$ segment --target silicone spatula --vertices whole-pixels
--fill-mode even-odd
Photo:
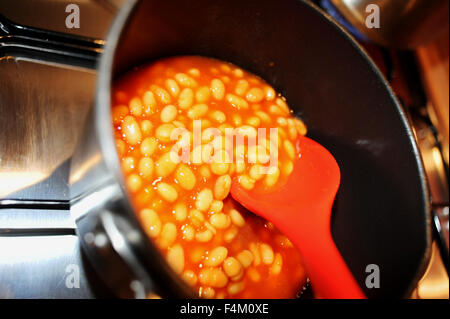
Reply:
[[[332,207],[340,182],[340,170],[336,161],[329,151],[318,143],[301,135],[297,140],[295,145],[299,154],[295,160],[293,170],[285,184],[271,192],[254,189],[249,191],[243,188],[239,183],[237,177],[232,181],[231,196],[247,209],[271,222],[283,233],[287,236],[300,252],[315,295],[320,298],[345,299],[355,299],[366,298],[336,247],[331,234],[331,221]]]

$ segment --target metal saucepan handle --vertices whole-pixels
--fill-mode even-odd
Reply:
[[[20,57],[43,61],[93,69],[97,68],[96,67],[98,56],[103,52],[104,40],[100,40],[52,31],[21,25],[9,20],[0,14],[0,58],[9,56]]]

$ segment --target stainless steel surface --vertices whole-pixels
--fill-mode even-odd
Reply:
[[[433,243],[432,250],[432,254],[429,265],[423,277],[419,282],[413,294],[412,298],[425,299],[449,299],[449,277],[446,271],[442,261],[442,257],[436,243]]]
[[[88,110],[93,100],[96,76],[94,72],[80,69],[63,68],[55,65],[42,64],[19,59],[0,59],[0,115],[0,167],[0,179],[9,181],[0,183],[0,197],[35,199],[69,199],[67,179],[68,165],[67,161],[72,154]],[[47,179],[52,173],[55,178]],[[34,185],[32,190],[26,187]]]
[[[390,1],[382,0],[330,0],[343,16],[364,35],[376,43],[397,48],[413,48],[432,40],[439,32],[448,27],[449,7],[449,0],[394,0]],[[368,28],[365,23],[366,19],[370,12],[366,12],[367,5],[377,5],[379,8],[380,28]]]
[[[69,173],[69,161],[83,127],[84,120],[94,98],[96,75],[93,71],[19,58],[6,54],[0,60],[0,156],[0,298],[97,298],[111,295],[80,252],[79,239],[74,233],[74,222],[66,206],[69,199],[68,181]],[[25,22],[38,27],[50,27],[57,31],[67,31],[63,20],[53,19],[60,14],[63,19],[65,5],[73,1],[12,1],[0,1],[0,13],[19,22]],[[84,19],[85,30],[95,30],[96,25],[102,28],[95,35],[103,37],[113,12],[105,12],[94,3],[84,1],[83,11],[95,12],[90,19]],[[72,288],[66,286],[65,282],[74,271],[79,278],[81,286]],[[36,200],[46,202],[36,204]]]
[[[143,294],[148,295],[156,293],[166,296],[178,297],[195,296],[193,292],[168,265],[157,249],[148,239],[136,217],[123,186],[124,184],[114,139],[110,108],[110,90],[113,76],[113,67],[117,54],[119,38],[127,28],[132,10],[138,1],[130,1],[121,8],[116,17],[108,35],[104,52],[101,57],[98,68],[99,76],[97,84],[96,102],[92,112],[88,116],[83,134],[71,160],[69,184],[71,203],[71,213],[76,220],[77,232],[81,239],[81,243],[94,267],[109,286],[119,296],[128,296],[131,285],[140,286]],[[90,238],[104,237],[104,245],[99,246],[91,243]],[[114,267],[120,267],[120,271],[111,271]],[[159,287],[160,291],[154,291],[155,287]]]
[[[412,114],[412,118],[415,136],[419,146],[423,162],[426,170],[429,188],[432,198],[434,217],[437,229],[443,243],[446,247],[446,251],[445,255],[448,255],[449,247],[449,215],[448,217],[449,189],[446,168],[442,153],[441,147],[438,140],[429,123],[426,122],[426,118],[421,117],[416,114]]]
[[[0,235],[0,298],[98,298],[110,296],[102,283],[98,281],[90,268],[85,262],[81,253],[77,236],[73,235],[47,236],[22,236],[6,237]],[[77,278],[79,278],[79,285],[77,285]]]
[[[107,33],[111,19],[117,10],[126,0],[28,0],[2,0],[0,3],[0,12],[13,21],[35,27],[72,34],[102,39]],[[65,11],[67,4],[75,4],[79,6],[80,10],[80,29],[74,28],[70,29],[66,27],[65,20],[68,14]]]

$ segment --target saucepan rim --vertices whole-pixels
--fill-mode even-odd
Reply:
[[[132,19],[134,12],[138,7],[139,0],[129,0],[120,10],[113,23],[108,34],[104,52],[101,56],[98,67],[99,75],[97,82],[96,101],[94,113],[95,128],[101,150],[107,167],[113,174],[123,193],[123,199],[126,204],[127,210],[126,214],[139,228],[139,232],[145,236],[144,231],[132,209],[125,187],[123,175],[120,168],[119,160],[114,142],[111,112],[111,85],[113,80],[113,69],[115,53],[124,31]],[[369,66],[388,93],[400,117],[414,154],[420,179],[424,206],[423,211],[426,222],[426,247],[421,263],[414,279],[405,293],[406,298],[425,271],[430,257],[431,249],[431,206],[426,177],[420,153],[406,115],[401,106],[391,87],[378,68],[361,45],[341,26],[328,15],[315,5],[305,0],[297,0],[308,8],[312,13],[323,19],[340,33],[350,43]]]

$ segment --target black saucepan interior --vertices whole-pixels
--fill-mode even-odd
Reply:
[[[140,1],[123,33],[116,52],[114,72],[116,76],[134,67],[158,58],[176,55],[203,55],[229,61],[260,76],[282,93],[296,113],[304,119],[309,129],[309,136],[317,140],[330,150],[340,164],[342,181],[334,207],[332,233],[339,249],[368,297],[402,297],[407,293],[422,271],[428,255],[429,240],[427,195],[420,163],[410,131],[391,92],[360,48],[338,27],[317,10],[304,2],[295,0],[275,1],[264,0],[250,1],[173,0],[169,1]],[[365,288],[366,268],[371,263],[380,267],[380,289]]]

